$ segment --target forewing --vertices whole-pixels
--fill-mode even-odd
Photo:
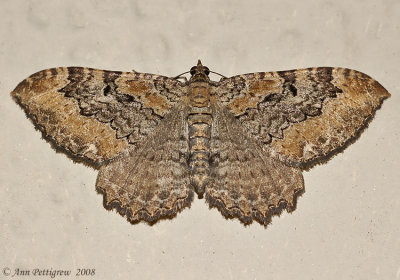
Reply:
[[[367,124],[384,100],[390,95],[377,81],[358,71],[342,68],[320,67],[288,71],[257,73],[242,75],[222,80],[215,91],[220,101],[259,142],[264,144],[270,150],[271,154],[276,156],[281,160],[295,166],[304,166],[324,159],[335,153],[347,143],[356,137]]]
[[[185,113],[183,108],[179,107],[174,109],[166,116],[164,120],[136,151],[131,151],[126,155],[102,166],[97,180],[96,187],[104,196],[104,204],[106,208],[117,208],[121,214],[126,215],[131,222],[138,222],[142,220],[152,223],[163,217],[172,217],[185,206],[189,206],[194,194],[189,182],[188,151],[187,126],[184,120]]]
[[[300,169],[288,166],[269,155],[267,151],[263,150],[228,110],[216,102],[214,110],[214,119],[212,130],[211,163],[210,162],[212,182],[206,187],[206,198],[210,205],[216,207],[227,217],[236,217],[246,224],[251,223],[254,219],[265,225],[269,223],[272,214],[279,214],[283,208],[290,211],[295,209],[297,196],[303,192],[304,188],[303,179]]]
[[[128,148],[133,149],[151,133],[169,111],[179,102],[183,92],[183,86],[176,80],[161,76],[141,73],[108,71],[78,67],[67,67],[44,70],[32,75],[20,83],[11,94],[16,101],[24,108],[27,114],[48,139],[72,156],[85,159],[91,163],[98,164],[115,157]]]

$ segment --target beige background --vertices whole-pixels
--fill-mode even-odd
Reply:
[[[400,0],[270,1],[82,1],[29,1],[1,0],[0,5],[0,156],[0,269],[62,269],[95,268],[97,279],[400,279],[400,127]],[[106,211],[102,205],[102,196],[95,192],[96,171],[75,163],[62,154],[54,152],[9,96],[9,92],[22,80],[34,72],[48,67],[77,65],[114,70],[134,70],[174,76],[188,70],[199,58],[211,69],[227,76],[248,72],[283,70],[313,66],[340,66],[356,69],[371,75],[384,85],[392,94],[358,141],[326,164],[305,172],[306,193],[299,199],[297,209],[293,214],[284,213],[265,228],[256,223],[247,227],[235,220],[227,220],[215,209],[209,210],[204,200],[195,199],[190,209],[186,209],[174,219],[160,222],[153,226],[145,224],[132,225],[114,212]],[[0,272],[0,279],[10,279]]]

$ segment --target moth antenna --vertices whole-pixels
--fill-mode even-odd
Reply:
[[[228,78],[227,77],[219,73],[212,71],[209,72],[215,74],[216,74],[224,78]]]
[[[182,73],[174,77],[174,79],[177,79],[181,76],[185,74],[190,73],[190,71],[188,71],[183,73]]]

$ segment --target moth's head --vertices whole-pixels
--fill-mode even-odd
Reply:
[[[205,82],[209,82],[210,80],[208,76],[210,72],[209,68],[205,66],[203,66],[200,60],[198,60],[198,64],[190,69],[191,79],[190,77],[190,82],[201,81]]]

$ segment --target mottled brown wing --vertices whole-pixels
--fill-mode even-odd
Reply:
[[[364,128],[385,99],[391,96],[377,81],[358,71],[342,68],[321,67],[288,71],[245,74],[222,80],[215,91],[219,100],[257,140],[265,145],[273,155],[285,162],[295,166],[304,167],[327,158],[339,150],[355,137]]]
[[[162,217],[171,217],[186,206],[190,206],[193,196],[193,191],[189,181],[188,152],[187,126],[185,120],[186,114],[183,106],[178,106],[165,116],[164,120],[137,150],[133,151],[102,166],[97,180],[96,187],[104,196],[104,204],[106,208],[117,208],[121,214],[126,215],[129,221],[136,222],[144,220],[152,224]]]
[[[100,164],[105,161],[113,158],[128,148],[134,149],[141,142],[152,132],[162,119],[179,101],[184,92],[184,88],[179,81],[158,75],[127,72],[106,71],[79,67],[45,69],[32,75],[20,83],[11,94],[16,101],[23,107],[28,115],[47,138],[74,157],[82,158],[93,164]]]
[[[299,168],[289,166],[272,157],[256,143],[255,139],[248,134],[239,121],[225,108],[215,101],[213,110],[214,114],[214,119],[211,132],[212,136],[210,170],[211,168],[211,181],[206,188],[206,199],[211,207],[216,207],[227,217],[236,217],[246,224],[256,220],[260,223],[266,225],[270,222],[271,215],[280,213],[283,208],[291,211],[295,209],[297,196],[304,191],[303,177]]]

